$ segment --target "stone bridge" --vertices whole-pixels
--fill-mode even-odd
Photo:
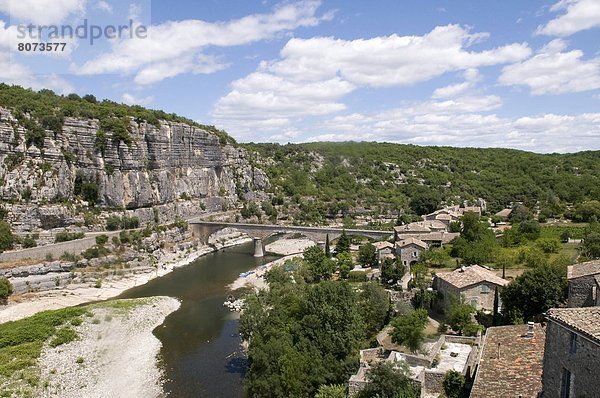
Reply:
[[[204,244],[208,243],[208,240],[211,235],[225,228],[232,228],[244,233],[254,239],[255,247],[255,256],[260,257],[264,256],[263,240],[274,235],[289,233],[298,233],[317,243],[325,241],[327,234],[331,241],[341,236],[344,230],[349,235],[360,235],[375,239],[388,239],[393,233],[393,231],[363,230],[357,229],[344,229],[324,227],[314,227],[292,226],[260,224],[230,223],[189,220],[190,229],[194,235],[200,239]]]

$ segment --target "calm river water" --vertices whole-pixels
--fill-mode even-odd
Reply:
[[[235,280],[240,273],[278,258],[269,255],[259,259],[253,258],[253,242],[201,257],[189,265],[180,268],[163,277],[155,279],[142,286],[130,289],[118,298],[134,298],[161,295],[175,297],[181,300],[181,308],[167,317],[163,325],[158,327],[154,332],[161,341],[163,346],[161,353],[166,380],[164,388],[170,397],[243,397],[242,381],[246,370],[246,360],[240,349],[240,340],[237,330],[238,322],[234,313],[223,307],[223,303],[230,293],[226,286]]]

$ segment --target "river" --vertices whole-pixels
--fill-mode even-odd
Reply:
[[[227,287],[243,272],[276,259],[274,255],[257,259],[253,257],[253,243],[247,243],[201,257],[189,265],[179,268],[164,276],[153,280],[144,285],[126,291],[118,298],[133,298],[162,295],[181,299],[181,307],[167,317],[164,323],[153,332],[163,342],[160,356],[166,379],[164,389],[169,397],[244,397],[242,382],[246,369],[246,357],[240,350],[240,340],[237,329],[238,323],[236,314],[229,311],[223,304],[230,292]]]

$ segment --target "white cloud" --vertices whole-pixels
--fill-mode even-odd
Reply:
[[[531,58],[521,62],[504,67],[498,81],[502,85],[528,85],[533,95],[557,94],[586,91],[600,88],[600,58],[594,58],[590,60],[583,60],[583,51],[577,50],[563,52],[566,48],[566,43],[560,39],[555,39],[542,48]]]
[[[160,74],[169,71],[165,77],[170,77],[183,73],[212,73],[226,65],[205,61],[211,57],[202,54],[203,50],[210,46],[222,47],[243,45],[271,38],[280,33],[293,30],[299,27],[314,26],[318,24],[324,19],[331,18],[331,13],[321,17],[315,15],[317,9],[320,5],[320,1],[306,0],[290,4],[279,5],[269,14],[254,14],[232,21],[211,23],[200,20],[169,21],[161,24],[148,27],[148,37],[129,39],[115,42],[111,51],[100,55],[78,67],[72,67],[75,73],[86,75],[106,73],[136,73],[136,82],[140,84],[149,84],[160,80]]]
[[[489,107],[484,105],[485,100],[456,102],[454,107],[445,107],[434,101],[411,104],[377,113],[367,114],[356,113],[333,118],[317,128],[307,128],[306,131],[325,131],[317,135],[303,135],[305,141],[323,140],[342,141],[351,139],[358,140],[370,140],[427,145],[445,145],[465,147],[505,147],[543,152],[571,152],[600,147],[600,113],[568,115],[545,114],[516,118],[500,117],[494,114],[483,114]],[[479,107],[472,104],[481,103]]]
[[[112,5],[107,2],[103,0],[100,0],[96,2],[95,7],[96,8],[100,10],[104,11],[112,15],[113,9]]]
[[[33,23],[43,25],[62,23],[70,14],[81,13],[85,11],[86,0],[0,0],[0,11],[5,13],[12,18],[22,20],[29,21]]]
[[[61,94],[66,94],[74,91],[73,86],[67,81],[55,74],[34,74],[26,66],[16,62],[10,58],[10,54],[6,52],[0,52],[0,81],[7,84],[19,85],[23,87],[38,90],[45,88],[51,89]]]
[[[471,45],[488,37],[488,33],[470,33],[467,29],[457,25],[437,26],[430,32],[422,36],[382,36],[369,39],[345,40],[328,37],[319,37],[308,39],[291,39],[281,51],[282,59],[265,66],[269,71],[275,74],[298,80],[317,80],[337,74],[354,84],[376,87],[387,87],[397,85],[409,85],[428,80],[448,72],[512,62],[523,59],[530,55],[531,51],[526,43],[517,43],[478,52],[467,50]]]
[[[144,106],[149,104],[154,100],[154,96],[149,96],[141,98],[138,98],[133,95],[128,93],[124,93],[122,96],[122,102],[129,105],[139,105]]]
[[[464,72],[465,78],[465,82],[451,85],[443,87],[436,89],[432,95],[433,98],[449,98],[459,96],[457,95],[463,94],[470,89],[472,89],[481,79],[477,69],[469,69]]]
[[[549,9],[554,12],[565,10],[564,14],[550,21],[546,25],[537,27],[536,33],[539,34],[564,37],[583,30],[600,27],[600,2],[597,0],[561,0]]]
[[[446,98],[465,94],[479,79],[477,67],[512,62],[529,56],[531,51],[526,44],[513,44],[482,51],[470,51],[468,47],[488,37],[488,33],[472,33],[456,24],[436,28],[422,36],[384,36],[367,39],[345,40],[328,37],[319,37],[308,39],[291,38],[280,52],[280,59],[261,63],[257,71],[232,83],[230,92],[219,99],[212,114],[218,124],[239,136],[248,136],[258,129],[264,129],[275,120],[296,123],[307,117],[320,116],[341,111],[347,107],[340,99],[357,89],[363,87],[378,87],[407,86],[434,78],[448,72],[461,71],[468,83],[463,86],[440,88],[435,96]],[[486,106],[496,107],[500,100],[496,97],[485,97]],[[437,106],[456,106],[450,101],[440,101]]]

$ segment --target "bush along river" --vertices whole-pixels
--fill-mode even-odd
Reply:
[[[162,277],[153,280],[144,285],[126,291],[118,298],[136,298],[152,296],[171,296],[181,300],[181,307],[166,318],[165,322],[153,332],[162,341],[162,348],[160,357],[165,376],[164,391],[171,397],[244,397],[242,382],[247,368],[246,354],[240,348],[241,341],[238,332],[238,315],[222,305],[231,293],[227,286],[237,279],[239,274],[276,259],[278,256],[253,257],[253,243],[247,243],[201,257],[190,264],[177,269]]]

